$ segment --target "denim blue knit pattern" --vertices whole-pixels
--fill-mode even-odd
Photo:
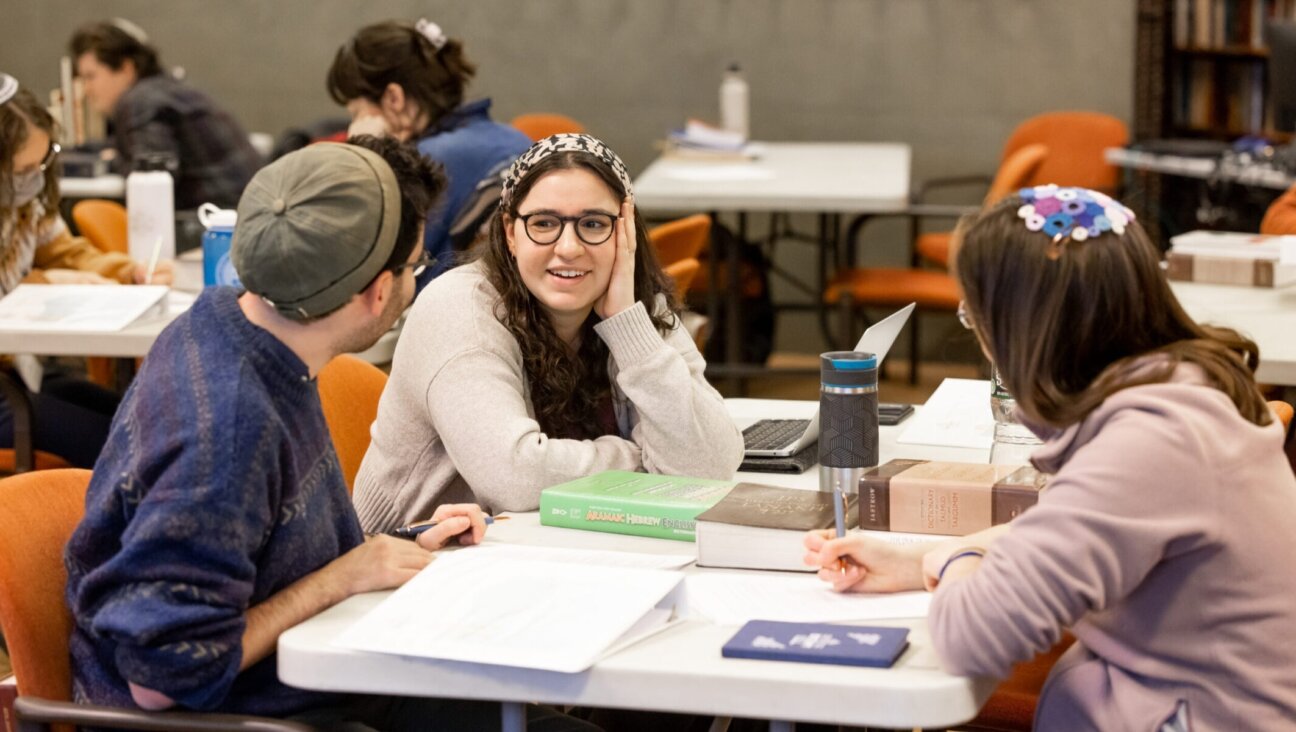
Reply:
[[[190,709],[283,716],[332,701],[330,696],[289,688],[278,681],[274,655],[238,674],[247,610],[364,541],[321,411],[317,388],[306,367],[283,343],[245,318],[232,288],[210,288],[160,336],[122,403],[88,491],[85,517],[67,546],[68,602],[75,619],[71,642],[75,698],[92,703],[134,707],[126,682],[157,690]]]

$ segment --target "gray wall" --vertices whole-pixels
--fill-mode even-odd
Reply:
[[[752,135],[768,140],[892,140],[914,146],[914,177],[993,170],[1004,138],[1022,118],[1048,109],[1085,108],[1108,112],[1128,121],[1132,112],[1134,16],[1133,0],[475,0],[414,2],[399,0],[0,0],[0,67],[28,84],[47,89],[57,83],[57,60],[72,30],[85,20],[116,15],[132,18],[149,32],[167,64],[185,66],[191,81],[227,105],[249,129],[279,134],[285,127],[338,112],[324,91],[323,77],[335,50],[358,26],[380,19],[428,17],[465,42],[480,71],[471,93],[494,97],[496,117],[505,120],[525,111],[560,111],[578,118],[621,153],[634,173],[654,157],[653,141],[688,116],[716,117],[719,76],[728,61],[742,62],[751,88]],[[870,229],[866,259],[894,263],[903,257],[897,228],[884,222]]]

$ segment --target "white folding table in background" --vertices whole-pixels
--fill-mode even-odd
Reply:
[[[756,212],[807,212],[820,214],[819,280],[815,306],[823,319],[822,296],[830,268],[848,264],[848,248],[841,239],[841,215],[901,214],[909,208],[911,153],[909,145],[896,143],[804,142],[753,143],[759,157],[749,161],[701,161],[664,156],[652,162],[634,182],[636,204],[643,211],[658,213],[688,212],[737,213],[739,240],[746,240],[746,214]],[[740,367],[740,326],[739,287],[730,284],[725,299],[724,364],[712,364],[714,373],[742,374],[751,370]],[[716,267],[709,267],[708,314],[713,324],[721,306]],[[738,252],[715,252],[725,262],[727,283],[739,282]]]
[[[1172,290],[1189,315],[1198,322],[1229,327],[1237,330],[1257,343],[1260,351],[1260,363],[1255,376],[1259,382],[1296,388],[1296,286],[1281,288],[1266,288],[1172,282]]]

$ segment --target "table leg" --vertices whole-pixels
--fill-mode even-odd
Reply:
[[[14,473],[28,472],[34,469],[34,445],[35,417],[31,394],[18,375],[7,368],[0,371],[0,394],[7,404],[11,414],[14,456]]]
[[[727,364],[742,364],[741,322],[742,318],[741,297],[742,286],[740,266],[741,247],[747,240],[747,214],[740,211],[737,215],[737,237],[725,254],[727,270],[726,297],[726,316],[725,351]],[[739,396],[745,396],[747,381],[740,377],[736,381]]]
[[[732,720],[728,717],[717,716],[713,718],[713,720],[707,732],[728,732]]]
[[[795,722],[780,720],[770,720],[769,727],[769,732],[795,732]]]
[[[519,702],[501,702],[501,732],[525,732],[526,726],[526,707],[525,703]]]

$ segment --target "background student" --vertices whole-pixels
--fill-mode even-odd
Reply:
[[[354,499],[366,530],[384,530],[425,514],[441,503],[475,499],[491,510],[535,510],[544,487],[611,468],[729,479],[742,459],[742,437],[726,413],[722,398],[704,379],[705,362],[679,321],[673,286],[658,265],[633,205],[630,179],[620,159],[599,141],[586,135],[556,135],[536,143],[507,172],[501,206],[491,221],[490,240],[476,261],[442,275],[424,291],[411,311],[395,353],[391,378],[381,399],[372,442],[359,471]]]
[[[6,295],[23,282],[67,284],[124,283],[143,282],[147,267],[122,254],[101,252],[83,238],[72,236],[59,214],[59,171],[54,120],[35,96],[8,74],[0,74],[0,296]],[[59,455],[77,467],[91,467],[103,444],[118,400],[116,395],[85,380],[51,371],[42,379],[40,392],[34,394],[35,424],[34,447]],[[0,401],[0,446],[13,446],[12,415],[7,405]],[[155,266],[152,283],[170,284],[173,264],[165,260]]]
[[[89,104],[110,120],[113,143],[122,173],[130,172],[141,158],[153,153],[175,160],[175,204],[178,209],[193,209],[208,201],[227,208],[237,204],[241,191],[263,162],[239,122],[204,93],[164,72],[157,53],[139,27],[120,19],[86,25],[75,32],[69,46]]]
[[[956,275],[966,297],[967,322],[1018,402],[1023,420],[1046,441],[1031,458],[1051,478],[1037,505],[1007,525],[963,539],[902,549],[856,536],[836,540],[820,532],[807,536],[807,563],[827,568],[844,555],[854,563],[845,574],[825,568],[819,574],[843,592],[935,588],[930,620],[932,641],[945,668],[957,674],[1005,676],[1013,664],[1052,646],[1068,627],[1078,640],[1056,664],[1040,700],[1035,723],[1040,729],[1147,730],[1277,729],[1290,727],[1296,699],[1291,670],[1295,664],[1296,566],[1285,559],[1296,553],[1296,481],[1281,451],[1283,433],[1252,380],[1258,356],[1255,344],[1233,331],[1200,325],[1190,320],[1169,289],[1153,245],[1125,207],[1094,191],[1040,186],[1008,199],[971,222],[956,257]]]
[[[352,118],[351,134],[389,135],[401,141],[413,141],[424,156],[443,165],[449,184],[444,201],[429,215],[424,240],[425,250],[438,261],[418,280],[420,290],[433,278],[456,264],[449,227],[471,199],[478,183],[498,172],[530,146],[531,141],[517,129],[490,120],[490,98],[464,102],[464,92],[476,69],[466,56],[461,41],[446,36],[437,24],[421,19],[414,24],[392,21],[366,26],[339,48],[328,74],[327,85],[333,100],[345,106]]]

